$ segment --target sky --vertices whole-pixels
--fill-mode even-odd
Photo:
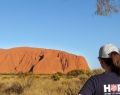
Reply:
[[[118,47],[120,47],[120,13],[114,14],[109,15],[111,16],[99,16],[95,14],[96,8],[96,0],[0,0],[0,48],[6,48],[21,47],[25,46],[30,47],[44,48],[61,50],[74,54],[81,55],[85,57],[91,69],[97,68],[101,68],[97,58],[99,49],[101,46],[107,43],[111,43],[117,46]]]

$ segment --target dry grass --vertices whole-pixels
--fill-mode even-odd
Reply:
[[[90,77],[90,73],[84,74],[83,73],[76,76],[75,71],[73,71],[75,72],[71,75],[73,76],[63,75],[56,74],[54,75],[41,75],[25,74],[21,74],[15,75],[13,74],[9,75],[11,74],[5,75],[0,75],[0,95],[78,95],[78,93],[80,89],[88,78]],[[91,74],[92,76],[94,72],[91,72]],[[101,72],[100,69],[99,72]],[[73,75],[74,73],[75,76]]]

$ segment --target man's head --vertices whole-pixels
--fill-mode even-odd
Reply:
[[[111,44],[107,44],[105,45],[104,45],[100,48],[99,53],[99,58],[110,58],[110,54],[113,52],[115,52],[119,54],[120,52],[119,47],[118,49],[115,45]]]
[[[116,55],[116,53],[119,54],[120,54],[119,47],[118,49],[115,45],[111,44],[108,44],[104,45],[100,48],[99,53],[99,57],[98,57],[101,65],[104,69],[108,69],[113,65],[113,61],[111,57],[111,54],[115,53]]]

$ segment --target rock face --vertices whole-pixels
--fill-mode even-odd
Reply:
[[[38,48],[22,47],[18,47],[20,48],[4,49],[0,49],[0,73],[26,73],[31,72],[35,74],[50,74],[59,72],[64,73],[66,73],[72,70],[79,70],[83,69],[84,70],[89,69],[88,65],[84,57],[71,54],[68,53],[63,51],[56,50],[44,49]]]

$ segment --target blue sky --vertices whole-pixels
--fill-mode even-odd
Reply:
[[[113,14],[107,17],[104,16],[102,17],[94,14],[96,6],[96,0],[0,0],[0,48],[8,48],[26,46],[42,48],[46,48],[62,50],[75,54],[79,55],[83,55],[87,60],[88,63],[91,68],[98,68],[100,67],[99,63],[97,59],[98,55],[98,51],[101,45],[108,43],[112,43],[120,47],[120,13],[116,14]]]

